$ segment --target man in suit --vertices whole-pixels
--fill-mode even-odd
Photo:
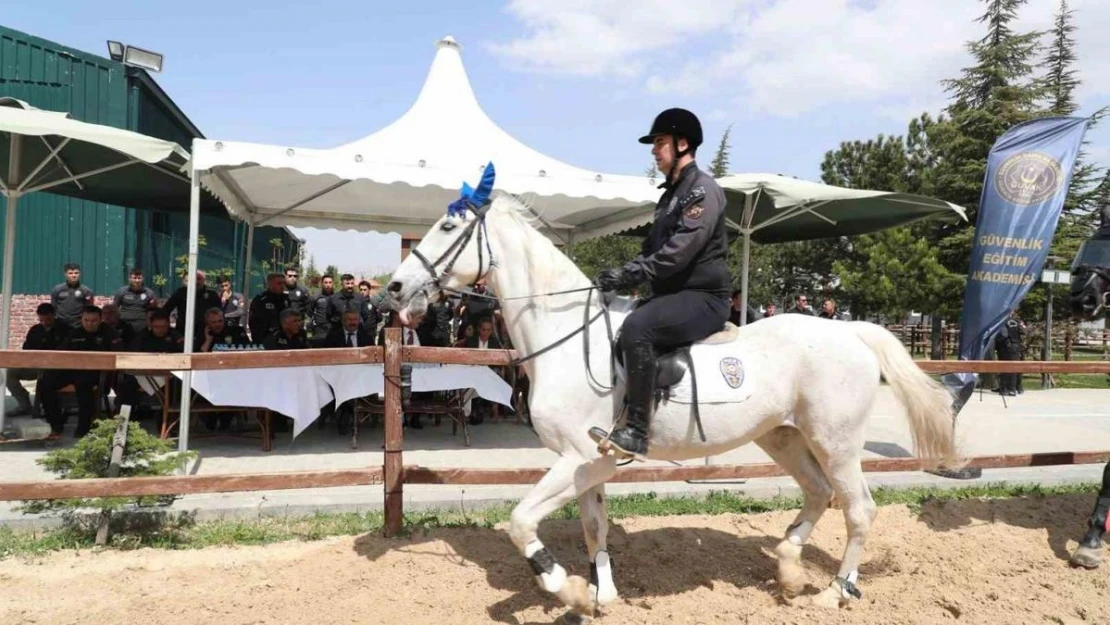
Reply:
[[[359,310],[349,309],[342,314],[341,325],[332,328],[324,338],[315,344],[319,347],[336,348],[345,347],[363,347],[375,344],[374,337],[368,328],[361,324],[362,319]]]
[[[488,349],[503,349],[498,337],[494,336],[493,319],[486,317],[479,321],[477,333],[469,337],[466,341],[465,348]]]
[[[402,344],[408,346],[421,346],[422,342],[416,329],[424,323],[426,316],[422,315],[410,319],[411,326],[401,326],[402,334]],[[404,426],[416,429],[423,429],[420,413],[404,413]],[[384,323],[378,333],[377,340],[380,345],[385,345],[385,329],[392,326],[395,313],[391,311],[387,315]],[[416,392],[411,393],[411,399],[416,400],[421,397],[433,396],[435,391],[422,393]]]
[[[374,338],[370,330],[361,323],[362,317],[359,310],[349,309],[342,313],[340,325],[333,326],[325,336],[312,340],[312,346],[319,348],[328,348],[361,347],[374,345]],[[348,432],[353,419],[353,400],[344,403],[336,410],[334,399],[322,408],[317,427],[323,428],[330,417],[335,414],[338,433],[342,435]]]
[[[502,345],[498,337],[494,335],[494,320],[489,317],[484,317],[478,321],[476,333],[466,339],[464,347],[474,349],[502,349]],[[475,397],[472,401],[473,410],[468,422],[472,425],[477,425],[483,422],[486,414],[490,412],[492,407],[488,401],[482,398]]]

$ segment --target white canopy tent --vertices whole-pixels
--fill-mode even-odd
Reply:
[[[329,150],[213,140],[194,140],[190,165],[193,184],[188,276],[196,275],[196,227],[200,184],[222,200],[232,215],[248,223],[248,259],[255,226],[265,225],[393,232],[419,239],[445,212],[448,204],[458,198],[462,182],[476,183],[488,162],[496,164],[497,189],[525,197],[547,228],[547,233],[569,241],[619,232],[649,222],[660,192],[647,176],[614,175],[575,167],[531,149],[498,127],[479,106],[463,65],[459,45],[451,36],[441,40],[420,94],[405,115],[370,136]],[[191,350],[194,332],[195,285],[189,280],[185,346]],[[188,394],[182,394],[180,447],[187,448]],[[184,383],[189,387],[192,378],[187,371]]]

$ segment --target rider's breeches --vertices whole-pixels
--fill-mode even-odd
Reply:
[[[636,309],[626,318],[621,327],[621,350],[628,355],[635,344],[665,348],[694,342],[722,329],[728,318],[730,302],[727,296],[718,296],[696,291],[684,291],[678,293],[654,296]]]

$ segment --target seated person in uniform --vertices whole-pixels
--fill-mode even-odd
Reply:
[[[55,350],[66,339],[71,331],[68,325],[56,321],[54,305],[43,302],[35,309],[40,322],[30,328],[22,346],[22,350]],[[21,380],[37,380],[43,372],[37,369],[9,369],[7,373],[6,386],[19,405],[13,415],[30,414],[33,408],[29,393],[21,384]],[[36,396],[38,396],[38,382],[36,382]]]
[[[248,337],[245,329],[241,326],[226,324],[225,314],[221,308],[212,307],[206,312],[204,317],[205,323],[202,331],[197,333],[195,351],[203,353],[219,350],[217,346],[230,347],[246,347],[252,344]]]
[[[184,351],[183,338],[171,326],[170,315],[159,309],[149,312],[148,327],[137,334],[130,345],[130,351],[142,353],[180,353]],[[117,412],[121,404],[129,404],[136,410],[140,402],[142,392],[137,379],[133,375],[122,374],[117,391],[116,406]]]
[[[94,389],[99,383],[101,372],[86,370],[51,370],[44,375],[42,382],[42,403],[46,419],[50,423],[52,432],[47,439],[58,439],[63,432],[66,419],[61,410],[59,390],[72,383],[75,387],[79,411],[79,418],[74,437],[81,438],[89,432],[96,405],[96,397]],[[121,350],[122,344],[116,332],[102,323],[101,308],[90,305],[83,309],[80,319],[81,326],[73,331],[58,348],[63,351],[107,352]]]
[[[282,350],[305,349],[310,348],[304,326],[303,314],[291,308],[287,308],[281,311],[279,318],[280,328],[268,336],[262,342],[264,350]],[[274,432],[280,432],[288,431],[292,419],[275,411],[274,416],[283,417],[275,422]]]
[[[252,345],[245,328],[239,325],[228,324],[223,308],[211,307],[204,315],[204,327],[197,332],[195,352],[206,353],[227,348],[247,347]],[[233,417],[233,413],[207,413],[205,417],[205,423],[208,431],[229,429]]]
[[[309,348],[307,337],[303,327],[303,314],[291,308],[287,308],[281,311],[279,318],[280,327],[263,340],[262,345],[265,350],[278,350],[305,349]]]

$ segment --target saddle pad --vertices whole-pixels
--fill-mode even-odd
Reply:
[[[744,366],[739,356],[736,342],[715,344],[697,343],[691,347],[691,355],[697,380],[698,404],[725,403],[733,403],[745,401],[754,393],[753,384],[745,374]],[[664,401],[686,404],[694,404],[692,373],[688,371],[679,383],[669,389]],[[622,381],[626,380],[624,369],[618,365],[618,374]]]

